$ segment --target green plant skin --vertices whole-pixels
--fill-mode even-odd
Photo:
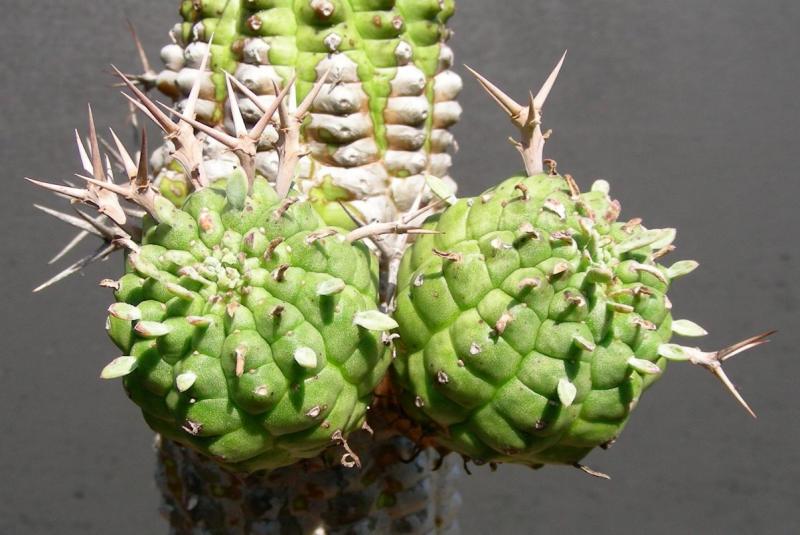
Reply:
[[[651,245],[621,253],[626,247],[618,245],[646,231],[637,221],[627,225],[615,221],[620,208],[602,188],[575,196],[564,177],[544,175],[511,178],[477,198],[461,199],[426,224],[442,234],[424,235],[406,252],[400,271],[396,318],[400,326],[399,355],[393,366],[394,376],[403,389],[402,405],[409,414],[434,429],[438,443],[477,461],[518,463],[536,467],[546,464],[575,464],[594,448],[617,439],[643,391],[661,375],[642,373],[627,362],[631,356],[651,362],[663,371],[667,361],[657,353],[659,345],[670,340],[672,319],[666,293],[670,282],[666,268],[651,261]],[[575,387],[571,404],[566,391],[559,395],[560,379]],[[608,304],[611,298],[620,305],[633,307],[628,313],[615,312]],[[605,283],[602,269],[589,272],[590,264],[610,270],[614,277]],[[592,219],[596,236],[591,239],[586,220]],[[432,250],[457,254],[444,259]],[[569,239],[556,233],[571,233]],[[576,343],[576,334],[585,344]]]
[[[324,41],[332,32],[340,36],[342,41],[338,49],[357,64],[359,78],[367,95],[376,138],[380,148],[386,150],[384,111],[398,64],[395,51],[401,41],[409,44],[413,51],[413,62],[430,80],[438,72],[439,50],[445,30],[444,25],[455,11],[454,0],[441,3],[437,0],[329,0],[334,7],[331,15],[327,17],[312,9],[310,1],[283,0],[247,2],[241,0],[196,2],[184,0],[180,12],[185,22],[182,27],[184,42],[192,41],[195,24],[202,21],[205,39],[212,38],[212,62],[217,100],[220,106],[220,115],[227,93],[223,71],[234,72],[238,62],[243,38],[262,37],[270,44],[269,61],[287,81],[295,71],[298,77],[297,102],[301,101],[317,79],[317,64],[331,53]],[[428,91],[432,104],[433,91]]]
[[[190,195],[180,210],[164,200],[156,209],[160,223],[148,220],[139,254],[130,254],[116,294],[117,301],[136,306],[142,317],[137,321],[109,318],[109,335],[125,354],[137,357],[137,367],[123,379],[128,396],[140,406],[149,425],[165,437],[194,448],[234,470],[246,472],[289,465],[301,459],[313,457],[332,444],[337,430],[345,436],[363,424],[373,388],[386,372],[390,360],[378,333],[354,325],[354,314],[377,308],[377,264],[366,246],[348,243],[340,233],[311,241],[310,234],[326,228],[309,202],[295,202],[280,216],[281,200],[265,180],[257,178],[248,196],[237,185],[244,177],[236,176],[224,181]],[[318,295],[318,285],[336,278],[344,282],[344,289],[332,295]],[[169,328],[167,334],[145,335],[137,327],[152,321]],[[295,357],[298,348],[313,349],[316,362],[302,366]]]
[[[349,146],[354,141],[370,141],[376,147],[372,162],[384,162],[387,152],[399,149],[393,146],[386,126],[401,125],[421,131],[422,145],[401,156],[395,154],[384,172],[390,178],[406,178],[421,155],[446,152],[447,148],[433,146],[434,131],[450,126],[436,123],[435,107],[444,98],[437,94],[436,76],[445,68],[441,63],[442,43],[449,37],[445,24],[455,11],[455,0],[260,0],[256,1],[234,0],[183,0],[179,11],[183,20],[179,37],[185,43],[200,41],[211,42],[211,59],[214,112],[203,119],[212,124],[222,124],[226,112],[227,90],[224,72],[236,73],[238,66],[246,62],[243,56],[247,42],[260,39],[269,49],[261,64],[273,68],[284,84],[296,75],[296,103],[301,101],[321,74],[320,63],[333,55],[344,55],[355,64],[359,87],[366,96],[366,101],[350,113],[358,114],[363,111],[369,115],[368,132],[347,133],[323,130],[304,136],[327,148],[327,156],[314,155],[314,165],[351,165],[329,162],[337,151],[348,150],[358,152],[363,149]],[[356,191],[347,192],[345,199],[337,192],[316,183],[309,191],[321,216],[330,224],[352,228],[353,222],[338,203],[342,201],[349,211],[365,220],[373,215],[360,213],[357,201],[362,200]],[[397,77],[400,67],[406,60],[398,52],[400,45],[409,47],[410,64],[419,68],[423,77],[422,99],[427,101],[427,107],[418,118],[407,110],[389,110],[393,106],[403,106],[402,99],[412,94]],[[174,77],[159,88],[174,98],[181,93],[174,85]],[[334,36],[338,44],[333,49],[328,40]],[[327,111],[333,115],[348,115]]]

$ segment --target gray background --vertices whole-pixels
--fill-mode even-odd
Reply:
[[[606,483],[566,468],[478,470],[463,482],[465,533],[683,533],[800,533],[797,385],[798,371],[798,197],[797,154],[800,4],[795,0],[663,0],[656,2],[597,0],[460,1],[452,44],[460,61],[469,63],[517,96],[538,87],[564,48],[570,48],[567,64],[546,108],[545,123],[556,132],[546,151],[585,188],[596,176],[610,180],[626,217],[643,216],[650,227],[674,226],[679,229],[677,258],[695,258],[703,268],[677,283],[672,294],[677,314],[701,322],[712,334],[701,343],[711,350],[772,327],[782,331],[767,347],[730,361],[729,371],[761,417],[752,422],[707,373],[679,364],[646,396],[619,443],[609,451],[593,453],[587,462],[615,478]],[[153,60],[176,16],[176,0],[119,0],[114,2],[2,1],[2,122],[0,147],[4,184],[2,202],[2,354],[0,369],[0,533],[162,533],[152,476],[151,434],[117,384],[98,381],[98,369],[116,354],[101,329],[109,295],[94,283],[120,269],[115,261],[97,266],[43,294],[31,295],[29,290],[55,270],[44,263],[69,232],[29,206],[49,198],[21,181],[23,175],[59,179],[78,170],[71,129],[85,126],[85,103],[94,103],[99,124],[119,124],[125,106],[111,86],[108,63],[134,69],[133,48],[123,26],[126,13],[137,24]],[[506,139],[511,127],[470,78],[465,77],[464,118],[456,130],[462,147],[454,171],[464,193],[475,194],[521,167]]]

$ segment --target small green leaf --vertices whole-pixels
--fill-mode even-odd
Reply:
[[[581,336],[576,334],[573,338],[574,343],[580,348],[589,352],[593,352],[596,348],[596,345],[591,341]]]
[[[614,274],[612,270],[605,266],[594,266],[587,271],[586,280],[591,283],[607,283],[613,280]]]
[[[138,362],[137,358],[132,356],[122,356],[113,360],[102,369],[100,376],[103,379],[113,379],[123,377],[129,374],[136,369]]]
[[[675,279],[681,277],[690,273],[696,269],[699,265],[699,263],[695,261],[691,260],[686,260],[677,262],[670,267],[667,271],[667,273],[670,279]]]
[[[213,319],[206,316],[187,316],[186,321],[193,326],[198,327],[208,327],[214,323]]]
[[[614,254],[619,255],[644,247],[649,246],[654,249],[659,249],[664,246],[669,244],[674,240],[676,233],[675,229],[667,228],[669,229],[655,229],[643,231],[632,237],[616,245],[613,250]]]
[[[138,254],[134,253],[128,256],[130,263],[138,273],[146,277],[149,277],[155,279],[159,279],[161,275],[158,269],[151,263],[143,259]]]
[[[543,209],[547,210],[555,214],[562,220],[566,219],[566,207],[560,202],[554,199],[549,198],[544,201],[543,205]]]
[[[621,313],[626,314],[632,313],[634,311],[634,307],[626,304],[612,301],[607,301],[607,308],[612,311]]]
[[[672,331],[676,334],[686,337],[702,337],[709,333],[699,325],[689,320],[683,319],[681,320],[677,320],[672,323]]]
[[[454,204],[457,200],[451,187],[440,178],[430,174],[426,174],[425,180],[434,195],[448,203],[450,205]]]
[[[672,228],[667,228],[665,229],[660,229],[663,233],[661,239],[651,243],[651,248],[654,250],[659,250],[672,244],[676,237],[677,233],[676,229]]]
[[[593,182],[591,186],[591,192],[598,192],[608,194],[610,191],[610,185],[608,181],[600,179]]]
[[[140,310],[136,307],[126,303],[119,302],[111,305],[108,310],[109,314],[114,317],[122,320],[131,321],[136,321],[142,318]]]
[[[635,357],[630,357],[627,362],[629,366],[638,371],[644,374],[651,375],[655,375],[661,373],[659,366],[654,363],[644,359],[640,359]]]
[[[176,378],[176,386],[179,392],[184,392],[193,386],[197,379],[197,375],[193,372],[185,372],[180,374]]]
[[[374,331],[385,331],[394,329],[398,327],[397,322],[391,317],[376,310],[369,310],[367,311],[359,312],[354,315],[353,323],[366,329]]]
[[[168,282],[164,284],[164,285],[168,292],[169,292],[177,297],[186,301],[192,301],[196,295],[193,292],[184,287],[179,284]]]
[[[332,278],[325,280],[318,284],[316,291],[317,294],[323,296],[328,296],[340,293],[345,289],[346,283],[342,280],[338,278]]]
[[[577,395],[577,389],[574,384],[563,378],[558,381],[557,391],[559,399],[564,406],[568,407],[572,405]]]
[[[658,349],[658,355],[672,361],[688,361],[690,357],[690,348],[689,348],[675,344],[661,344]]]
[[[317,367],[318,363],[318,359],[314,350],[308,347],[300,347],[295,350],[293,356],[295,361],[302,367],[308,369],[313,369]]]
[[[140,335],[147,338],[152,338],[164,336],[170,332],[171,328],[167,325],[163,323],[152,321],[139,321],[133,329]]]
[[[177,210],[174,204],[161,195],[156,195],[153,202],[154,212],[154,216],[159,223],[171,224],[174,223]]]
[[[228,177],[226,191],[228,204],[236,210],[240,210],[244,207],[249,187],[248,179],[243,172],[234,172]]]
[[[189,266],[195,263],[196,261],[195,257],[187,251],[177,250],[170,250],[164,253],[164,258],[168,261],[176,265],[181,266]]]

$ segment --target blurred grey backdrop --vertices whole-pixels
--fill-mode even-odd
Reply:
[[[495,473],[483,468],[463,480],[463,533],[800,533],[800,412],[797,405],[800,368],[798,314],[800,223],[798,173],[800,3],[795,0],[662,0],[654,3],[631,0],[459,0],[452,44],[458,60],[471,65],[521,99],[529,88],[537,89],[564,49],[570,49],[567,62],[545,110],[546,126],[555,130],[546,152],[585,187],[598,176],[609,180],[626,217],[643,216],[651,227],[675,226],[680,230],[676,258],[699,259],[703,268],[676,284],[672,295],[677,314],[698,321],[710,331],[702,346],[714,349],[773,327],[782,330],[769,345],[730,361],[729,372],[761,417],[753,422],[706,372],[674,364],[664,380],[648,393],[616,447],[590,456],[588,464],[613,476],[602,482],[570,469],[502,467]],[[2,357],[0,361],[0,534],[120,534],[165,533],[153,480],[152,436],[116,382],[100,382],[97,372],[115,353],[102,328],[109,297],[95,282],[120,270],[117,260],[96,266],[41,295],[29,290],[55,271],[45,263],[70,232],[29,205],[51,199],[23,182],[22,175],[60,179],[78,170],[72,128],[85,128],[85,103],[93,102],[99,125],[121,125],[125,106],[108,73],[109,63],[135,70],[134,49],[123,24],[126,15],[134,21],[153,61],[177,15],[176,0],[58,1],[0,1],[2,26],[0,159],[4,177],[2,204]],[[464,194],[476,194],[522,167],[507,141],[511,126],[469,77],[465,75],[464,116],[456,131],[461,144],[454,171]]]

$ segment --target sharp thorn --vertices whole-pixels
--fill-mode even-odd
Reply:
[[[88,192],[84,189],[54,184],[33,179],[27,177],[23,177],[28,181],[38,186],[64,196],[84,202],[88,201]]]
[[[128,113],[126,117],[127,120],[136,131],[139,127],[138,118],[136,114],[136,109],[131,102],[127,102],[128,108]]]
[[[91,105],[88,105],[89,125],[89,134],[90,156],[92,167],[92,175],[99,180],[105,180],[106,178],[104,173],[95,124]]]
[[[732,357],[740,353],[770,341],[767,338],[777,333],[777,330],[772,330],[765,333],[752,337],[719,351],[717,358],[723,362]]]
[[[115,180],[113,170],[113,166],[110,158],[108,154],[104,155],[105,164],[105,168],[106,180],[109,182],[114,182]]]
[[[282,90],[277,94],[276,98],[269,107],[262,110],[263,115],[252,129],[249,135],[253,141],[257,143],[266,128],[272,119],[273,116],[278,109],[280,105],[284,100],[291,89],[295,82],[295,77],[292,77]]]
[[[238,104],[237,98],[230,81],[231,77],[226,75],[226,84],[228,95],[228,101],[230,108],[232,119],[234,123],[234,130],[236,137],[243,137],[248,133]]]
[[[673,359],[680,360],[688,360],[692,363],[706,369],[713,374],[752,417],[756,417],[754,412],[744,399],[723,369],[722,365],[724,361],[739,353],[767,342],[767,338],[777,331],[770,331],[750,338],[723,349],[715,352],[704,352],[697,348],[690,348],[681,346],[667,345],[668,352],[664,353],[659,349],[661,355],[668,358],[672,355]]]
[[[434,201],[429,203],[422,207],[408,212],[400,219],[403,224],[407,224],[428,212],[435,210],[440,207],[444,205],[448,204],[446,200],[439,198]]]
[[[263,103],[260,96],[256,94],[227,71],[223,71],[227,79],[242,93],[253,102],[253,103],[262,113],[266,111],[267,107]],[[293,76],[292,81],[295,80]]]
[[[280,124],[283,129],[288,128],[289,122],[289,114],[285,99],[278,100],[278,108]],[[273,80],[273,89],[276,96],[280,91],[276,83]],[[289,85],[290,88],[293,84]],[[295,81],[294,77],[292,80]]]
[[[92,225],[80,218],[69,214],[63,213],[45,206],[37,204],[33,204],[34,207],[60,220],[61,221],[76,227],[82,230],[102,237],[102,233]]]
[[[541,88],[533,100],[534,110],[542,110],[551,90],[555,83],[564,62],[567,53],[566,49],[565,51],[557,64],[546,80]]]
[[[112,192],[119,195],[122,195],[127,198],[131,196],[131,192],[129,188],[124,187],[117,184],[104,181],[97,180],[93,178],[77,174],[75,175],[91,184]]]
[[[146,189],[150,184],[148,172],[148,152],[146,131],[143,127],[141,131],[141,139],[139,159],[138,166],[132,176],[135,180],[135,185],[138,190]]]
[[[537,113],[538,108],[536,107],[535,98],[531,90],[528,93],[528,110],[526,124],[527,127],[533,126],[540,117]]]
[[[35,288],[32,292],[36,293],[47,288],[80,270],[84,267],[96,261],[106,257],[119,247],[115,244],[104,244],[93,253],[83,258],[74,263],[44,283]]]
[[[102,216],[96,219],[89,216],[76,208],[74,208],[75,212],[87,223],[93,227],[105,239],[110,241],[117,237],[117,233],[113,229],[106,226],[101,223],[100,220]]]
[[[726,388],[731,394],[753,418],[757,418],[755,413],[739,392],[735,385],[730,380],[721,366],[716,366],[712,368],[708,368],[712,373]]]
[[[114,131],[110,128],[110,133],[115,144],[121,161],[129,178],[136,176],[137,167],[129,153]]]
[[[51,265],[57,262],[73,249],[86,237],[90,235],[90,232],[83,230],[77,234],[55,255],[48,261],[48,265]]]
[[[148,213],[144,210],[141,210],[137,208],[127,206],[122,208],[128,216],[140,219],[144,217]]]
[[[152,71],[151,67],[135,27],[131,20],[128,18],[126,18],[126,22],[130,33],[134,41],[135,46],[144,72],[147,73],[153,72]]]
[[[120,93],[128,100],[128,104],[133,107],[131,109],[131,115],[137,109],[143,113],[155,124],[163,131],[167,133],[174,131],[165,127],[160,120],[155,117],[148,109],[138,101],[126,93],[122,92]],[[175,125],[168,118],[169,123]]]
[[[504,92],[482,75],[470,67],[466,65],[464,66],[473,74],[484,89],[509,116],[515,123],[524,109],[524,108],[512,98]]]
[[[158,104],[167,110],[175,114],[180,119],[197,129],[205,133],[230,149],[236,149],[238,146],[238,140],[235,138],[214,128],[208,126],[188,116],[184,115],[164,104],[159,102]]]
[[[296,112],[296,117],[301,118],[308,112],[311,106],[329,77],[332,68],[330,66],[315,83],[311,90],[297,108]]]
[[[199,98],[199,93],[203,75],[206,72],[208,63],[211,53],[211,44],[213,41],[214,35],[213,32],[208,42],[208,46],[206,52],[203,57],[199,69],[199,74],[192,87],[184,109],[187,116],[193,119],[196,117],[195,112],[196,104]]]
[[[75,133],[76,141],[78,148],[80,158],[83,169],[88,173],[92,173],[93,170],[91,161],[80,137],[78,130],[76,128]]]
[[[336,201],[342,209],[352,222],[358,227],[362,227],[366,226],[366,222],[365,222],[359,218],[354,214],[352,212],[342,201]]]
[[[115,168],[123,172],[127,177],[127,172],[123,162],[120,155],[115,147],[104,138],[100,137],[99,139],[100,143],[105,151],[106,157],[112,159]]]
[[[166,131],[172,133],[177,129],[177,125],[171,121],[169,117],[161,111],[148,96],[138,88],[133,82],[114,66],[112,64],[112,68],[138,100],[131,99],[129,95],[125,95],[139,107],[147,110],[147,114],[152,120]]]

